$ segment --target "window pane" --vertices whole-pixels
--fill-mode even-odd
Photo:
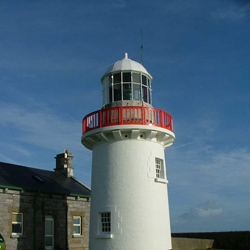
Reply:
[[[81,233],[80,230],[80,226],[74,226],[74,234],[80,234]]]
[[[140,74],[136,73],[134,73],[132,74],[133,78],[133,82],[138,83],[140,83]]]
[[[113,86],[114,90],[114,101],[118,101],[121,100],[121,84],[117,84]]]
[[[80,224],[80,217],[74,217],[74,224]]]
[[[51,246],[53,246],[53,238],[50,236],[46,236],[45,239],[45,245],[46,247]]]
[[[133,100],[141,100],[141,86],[138,84],[133,84]]]
[[[128,73],[123,73],[123,82],[131,82],[131,73],[130,72]]]
[[[148,103],[151,104],[151,92],[149,88],[148,91]]]
[[[131,84],[123,84],[123,100],[132,100],[132,93]]]
[[[142,87],[143,101],[146,102],[148,102],[147,97],[147,87],[143,86]]]
[[[109,86],[109,102],[112,102],[112,86]]]
[[[15,222],[22,222],[22,214],[18,213],[13,213],[12,216],[12,221]]]
[[[22,228],[21,224],[12,224],[12,233],[22,234]]]
[[[52,231],[53,233],[52,229],[53,231],[52,227],[53,229],[53,225],[52,221],[48,220],[46,220],[45,223],[45,234],[48,235],[52,235]]]
[[[14,214],[13,212],[12,217],[12,221],[15,221],[16,223],[17,219],[17,214]]]
[[[113,75],[114,79],[114,83],[121,83],[121,73],[118,73]]]
[[[143,85],[147,85],[147,79],[145,75],[142,75],[142,83]]]
[[[150,81],[147,77],[147,86],[150,87]]]

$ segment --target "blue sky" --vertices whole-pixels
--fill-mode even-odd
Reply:
[[[66,148],[74,154],[75,176],[90,187],[91,163],[91,152],[81,145],[81,120],[87,114],[102,107],[102,99],[100,79],[108,67],[114,62],[123,58],[125,52],[134,60],[141,45],[141,30],[143,34],[143,64],[153,77],[153,106],[164,110],[173,115],[176,138],[174,145],[166,150],[167,172],[169,183],[169,195],[172,232],[250,230],[250,198],[250,148],[249,144],[250,98],[249,71],[250,49],[250,3],[246,0],[193,0],[125,1],[121,0],[97,1],[76,0],[72,1],[0,1],[0,87],[1,91],[0,106],[0,161],[50,170],[55,167],[55,155],[62,152]]]

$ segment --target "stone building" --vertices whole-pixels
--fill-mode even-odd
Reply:
[[[52,171],[32,168],[0,162],[0,215],[1,221],[0,228],[0,232],[5,239],[8,250],[63,250],[67,249],[72,250],[88,250],[89,228],[90,194],[90,189],[75,178],[73,172],[72,161],[73,155],[65,149],[64,153],[56,155],[56,168]]]

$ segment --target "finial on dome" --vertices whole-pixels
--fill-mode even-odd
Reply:
[[[128,59],[128,53],[125,53],[124,55],[124,59]]]

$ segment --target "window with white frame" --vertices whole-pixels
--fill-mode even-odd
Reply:
[[[13,213],[12,214],[12,235],[22,235],[23,233],[23,215],[24,214],[15,212]]]
[[[45,217],[45,249],[48,250],[54,250],[54,220],[53,216],[47,215]]]
[[[164,164],[163,159],[157,158],[155,158],[156,175],[156,178],[159,179],[165,179]]]
[[[81,235],[81,216],[73,216],[73,234],[76,235]]]
[[[110,233],[111,231],[111,213],[109,212],[101,212],[100,215],[100,233]]]

